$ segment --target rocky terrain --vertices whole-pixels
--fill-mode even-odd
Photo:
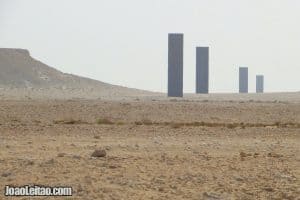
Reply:
[[[1,100],[0,115],[0,189],[6,185],[20,185],[37,184],[51,186],[61,185],[72,186],[74,191],[73,197],[56,199],[207,199],[300,199],[300,103],[295,102],[211,101],[180,101],[172,99],[166,100],[141,100],[134,100],[10,100]]]
[[[0,49],[0,199],[32,199],[32,197],[3,197],[5,185],[21,186],[25,185],[62,186],[71,186],[73,190],[73,197],[58,197],[54,199],[102,199],[106,200],[133,199],[193,199],[198,200],[251,199],[300,199],[300,93],[238,94],[219,94],[199,95],[185,94],[185,98],[168,98],[163,94],[154,93],[112,85],[81,77],[60,72],[30,57],[29,51],[18,49]],[[43,197],[33,199],[49,199]]]

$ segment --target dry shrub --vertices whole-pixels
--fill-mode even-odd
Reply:
[[[140,121],[136,121],[135,123],[134,121],[135,125],[142,125],[144,124]]]
[[[114,124],[112,121],[106,118],[101,118],[97,120],[97,124],[103,124],[110,125]]]
[[[171,128],[177,129],[182,127],[184,125],[181,123],[172,123],[171,126]]]
[[[203,126],[206,124],[203,122],[193,122],[186,125],[190,126]]]
[[[206,123],[204,121],[202,126],[213,127],[221,127],[225,125],[221,123]]]
[[[282,124],[279,122],[275,122],[274,125],[278,127]]]
[[[76,120],[71,118],[72,119],[68,119],[56,120],[53,121],[54,124],[67,124],[71,125],[76,124],[85,124],[87,123],[80,120]]]
[[[116,122],[116,125],[125,125],[125,123],[120,121]]]
[[[165,125],[165,123],[162,123],[154,122],[148,119],[143,119],[140,121],[135,121],[134,124],[136,125],[140,125],[138,126],[143,125],[148,125],[146,126],[155,125]]]
[[[246,126],[243,122],[241,123],[240,124],[241,128],[244,129],[246,128]]]
[[[231,124],[227,124],[226,127],[230,129],[233,129],[238,127],[239,125],[236,123],[229,123]]]
[[[147,119],[143,119],[142,122],[143,125],[153,125],[154,124],[151,120]]]

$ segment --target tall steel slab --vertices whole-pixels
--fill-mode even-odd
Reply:
[[[256,93],[264,93],[264,76],[262,75],[257,75],[256,78]]]
[[[240,67],[239,70],[239,93],[248,93],[248,68],[246,67]]]
[[[196,50],[196,93],[201,93],[205,94],[209,93],[209,47],[197,47]]]
[[[177,33],[173,33],[175,34],[169,34],[168,39],[168,96],[171,97],[183,97],[183,50],[184,38],[183,34]]]

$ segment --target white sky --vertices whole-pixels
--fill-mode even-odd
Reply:
[[[64,72],[85,76],[106,82],[135,88],[166,92],[167,86],[167,41],[168,33],[175,32],[185,33],[184,78],[184,92],[195,92],[195,46],[210,46],[210,88],[212,92],[237,92],[238,86],[238,66],[249,66],[249,92],[255,92],[255,74],[265,74],[265,88],[266,92],[283,91],[300,91],[300,0],[294,0],[126,0],[0,0],[0,47],[29,49],[33,57]]]

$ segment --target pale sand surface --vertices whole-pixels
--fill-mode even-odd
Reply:
[[[294,94],[291,98],[267,95],[257,98],[238,95],[221,95],[217,98],[201,96],[194,96],[181,99],[168,99],[164,97],[145,97],[87,100],[5,100],[0,101],[0,188],[2,192],[5,185],[20,185],[37,184],[51,186],[63,185],[72,186],[74,190],[74,197],[54,199],[251,199],[300,199],[300,109],[299,94]],[[96,148],[105,148],[108,155],[104,158],[92,158],[91,155]],[[113,124],[96,124],[97,119],[109,119]],[[14,199],[30,199],[23,197]],[[0,199],[5,199],[3,195]]]

